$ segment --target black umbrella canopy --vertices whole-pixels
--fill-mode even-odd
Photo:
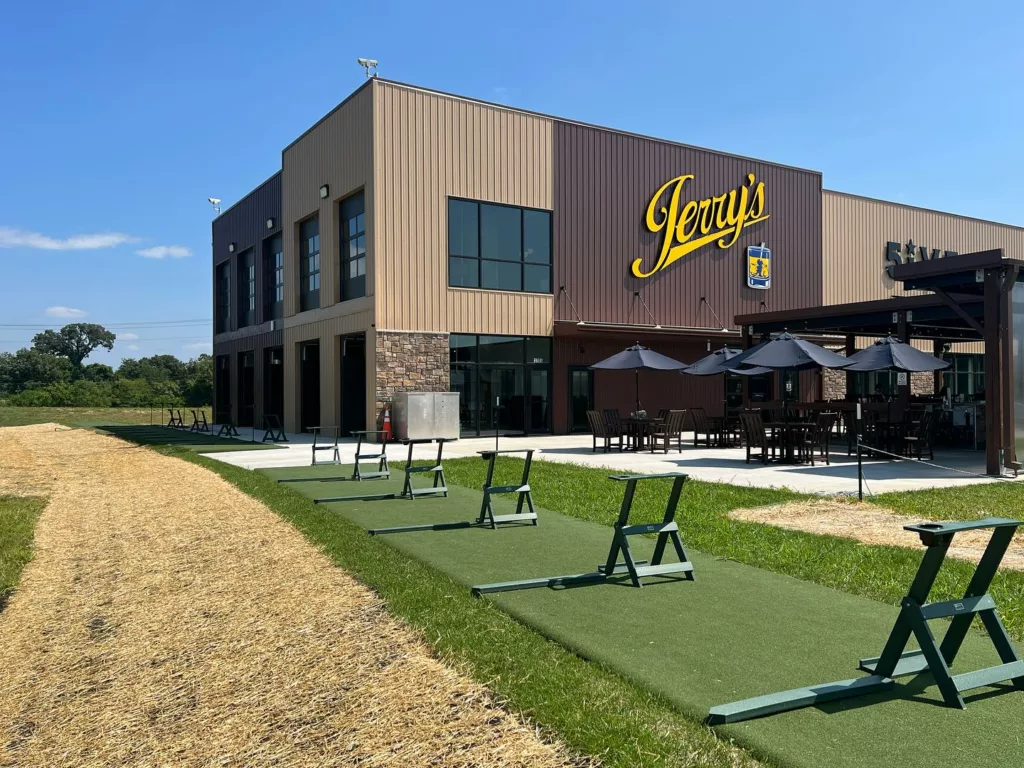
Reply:
[[[634,370],[636,382],[636,410],[640,412],[639,383],[639,369],[660,370],[684,370],[687,365],[642,346],[639,343],[604,360],[590,366],[591,369],[618,370]]]
[[[730,367],[746,367],[761,366],[771,369],[795,369],[799,370],[811,368],[844,368],[849,364],[848,359],[811,342],[784,332],[775,338],[760,344],[736,356],[729,361]]]
[[[850,356],[846,371],[872,371],[892,369],[910,372],[923,372],[941,370],[949,367],[950,363],[939,359],[893,337],[887,337],[877,341],[869,347]]]
[[[771,372],[770,368],[752,367],[745,369],[734,369],[731,361],[741,353],[741,350],[724,347],[689,365],[680,372],[689,375],[704,376],[719,375],[728,372],[737,373],[743,375],[758,375]]]
[[[641,369],[662,370],[681,370],[687,368],[685,364],[637,344],[604,360],[589,366],[593,369],[622,370],[637,370]]]

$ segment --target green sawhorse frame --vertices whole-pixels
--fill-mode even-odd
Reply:
[[[289,442],[282,425],[280,416],[275,414],[266,414],[263,416],[264,434],[261,442]]]
[[[169,418],[168,422],[166,426],[174,428],[185,428],[181,411],[180,409],[176,409],[168,408]]]
[[[534,449],[515,449],[511,450],[494,450],[477,452],[485,459],[489,461],[479,516],[475,521],[463,521],[443,523],[403,525],[369,530],[369,535],[374,535],[420,531],[442,531],[486,526],[496,531],[499,524],[518,523],[531,523],[537,526],[537,516],[533,503],[529,481],[529,477]],[[498,454],[526,453],[525,465],[520,483],[516,485],[500,486],[493,485],[495,462]],[[504,515],[495,515],[491,498],[492,494],[518,493],[516,514]],[[524,501],[529,511],[523,512]]]
[[[360,430],[350,433],[357,437],[357,442],[354,461],[354,466],[351,480],[358,481],[374,478],[390,479],[390,472],[386,452],[388,441],[388,433],[382,430]],[[368,440],[371,435],[377,435],[381,436],[379,452],[374,453],[362,454],[363,441]],[[370,472],[363,472],[360,463],[374,460],[378,462],[377,470]]]
[[[204,409],[202,410],[192,409],[191,411],[193,418],[193,422],[189,430],[190,432],[205,433],[211,433]]]
[[[220,425],[217,433],[217,437],[240,437],[239,433],[234,424],[229,422]]]
[[[421,496],[434,495],[448,496],[442,461],[443,448],[445,444],[454,440],[453,438],[423,438],[411,440],[407,439],[399,441],[408,446],[408,453],[404,471],[404,481],[401,493],[386,493],[360,494],[314,499],[314,504],[363,500],[414,499]],[[432,443],[436,441],[438,445],[436,460],[430,466],[413,466],[413,452],[416,445]],[[420,473],[433,473],[433,485],[419,488],[414,487],[411,479],[413,475]]]
[[[529,479],[534,449],[511,449],[509,450],[487,450],[478,452],[489,464],[483,489],[483,496],[477,524],[487,524],[493,529],[497,529],[498,524],[531,522],[537,526],[537,515],[533,503]],[[523,472],[519,485],[494,486],[493,481],[495,463],[499,454],[511,454],[514,453],[526,453]],[[495,515],[492,502],[492,494],[517,493],[516,513],[508,515]],[[529,511],[523,514],[524,501]]]
[[[341,465],[339,449],[339,428],[331,426],[315,426],[310,428],[312,432],[313,437],[311,466],[326,465]],[[326,430],[334,430],[334,438],[333,443],[318,444],[318,437]],[[331,458],[327,460],[318,460],[317,455],[319,451],[328,451]]]
[[[474,596],[500,592],[550,587],[587,585],[601,583],[620,576],[628,575],[633,585],[640,589],[643,585],[642,578],[649,576],[683,574],[686,580],[693,581],[693,566],[686,553],[679,534],[675,516],[682,487],[688,476],[681,472],[649,475],[612,475],[609,479],[625,482],[626,486],[617,521],[614,526],[613,539],[606,561],[593,572],[572,575],[538,578],[473,586],[471,590]],[[645,480],[670,478],[674,480],[661,523],[628,525],[637,483]],[[634,559],[629,543],[629,536],[657,533],[657,538],[654,552],[650,562]],[[679,562],[662,562],[668,543],[673,545]]]
[[[712,708],[707,719],[710,725],[732,723],[841,699],[886,691],[894,687],[895,678],[927,672],[931,673],[947,706],[966,709],[961,692],[1009,680],[1016,689],[1024,689],[1024,667],[997,613],[994,600],[987,592],[1020,521],[1000,517],[968,522],[930,523],[905,526],[905,530],[918,533],[927,549],[908,593],[902,601],[900,613],[880,657],[860,659],[859,668],[870,676],[761,696]],[[955,535],[959,532],[992,528],[992,536],[962,598],[930,604],[926,601]],[[1003,664],[953,676],[950,670],[976,614],[980,617]],[[941,643],[937,642],[928,624],[932,619],[953,617]],[[906,646],[913,634],[921,650],[905,651]]]

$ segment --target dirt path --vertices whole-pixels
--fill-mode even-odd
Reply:
[[[903,530],[903,526],[932,521],[917,517],[902,516],[891,510],[870,504],[841,502],[823,499],[816,499],[754,508],[732,510],[728,515],[732,518],[790,529],[854,539],[864,544],[897,546],[923,550],[918,534]],[[954,544],[948,551],[949,556],[978,563],[991,537],[991,530],[962,532],[954,538]],[[1001,564],[1002,569],[1024,570],[1024,538],[1017,536],[1012,542]]]
[[[374,594],[338,569],[272,512],[207,470],[83,430],[68,431],[49,425],[0,429],[0,493],[50,493],[50,502],[37,524],[35,557],[24,572],[21,587],[0,617],[0,766],[164,765],[274,766],[560,766],[569,764],[563,749],[542,742],[532,730],[493,704],[484,689],[436,660],[409,629],[389,615]]]

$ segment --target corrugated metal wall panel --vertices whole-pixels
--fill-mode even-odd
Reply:
[[[638,290],[661,325],[716,327],[717,321],[699,299],[703,296],[728,328],[733,326],[734,315],[758,311],[762,299],[773,310],[821,304],[820,251],[821,242],[820,173],[778,166],[587,126],[558,122],[554,123],[555,287],[563,285],[585,321],[649,324],[653,322],[632,294]],[[744,184],[749,172],[766,183],[766,210],[771,218],[745,228],[735,244],[724,250],[711,243],[649,278],[637,279],[630,274],[631,261],[641,256],[647,266],[656,262],[662,235],[646,231],[644,219],[650,198],[668,180],[687,173],[696,176],[684,189],[685,200],[697,200],[723,194]],[[746,246],[764,242],[772,249],[772,289],[762,292],[745,286]],[[555,319],[575,320],[567,300],[556,301]]]
[[[375,188],[377,192],[374,227],[376,231],[378,326],[402,330],[551,334],[552,296],[452,289],[447,287],[447,197],[452,196],[546,209],[552,208],[551,151],[551,120],[384,82],[376,82]]]
[[[340,290],[339,258],[340,228],[337,204],[353,193],[364,187],[367,210],[367,293],[373,293],[374,246],[372,173],[373,169],[373,106],[372,83],[368,83],[286,149],[282,156],[282,218],[285,223],[284,250],[286,269],[285,317],[298,312],[298,224],[314,214],[319,214],[321,258],[321,284],[320,307],[326,307],[338,303]],[[320,199],[319,190],[323,184],[330,185],[327,199]]]
[[[263,350],[269,347],[281,346],[283,337],[281,330],[272,331],[264,330],[260,332],[232,337],[223,335],[214,343],[213,356],[230,355],[231,414],[232,422],[237,424],[239,417],[239,365],[238,356],[240,352],[251,351],[255,352],[255,417],[257,426],[262,426],[264,390]],[[217,413],[216,392],[215,385],[213,411]]]
[[[368,309],[348,314],[341,314],[312,322],[296,323],[291,319],[286,319],[283,334],[284,358],[285,425],[288,431],[298,431],[299,400],[301,393],[299,382],[299,345],[305,341],[320,340],[320,381],[321,425],[338,425],[342,394],[339,386],[340,360],[340,337],[349,334],[366,333],[367,396],[366,401],[367,424],[373,424],[375,380],[375,346],[372,326],[374,315],[372,306]]]

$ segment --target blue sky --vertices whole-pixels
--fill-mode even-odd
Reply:
[[[6,3],[0,64],[0,352],[27,345],[35,327],[78,319],[116,325],[121,338],[112,353],[96,353],[91,360],[116,365],[122,357],[167,353],[187,357],[209,350],[210,325],[158,324],[211,318],[210,195],[230,204],[279,168],[280,150],[363,81],[356,56],[377,57],[384,77],[553,114],[822,171],[826,187],[1024,226],[1023,47],[1024,9],[1018,2],[793,2],[671,3],[551,2],[487,3],[359,2],[76,2]]]

